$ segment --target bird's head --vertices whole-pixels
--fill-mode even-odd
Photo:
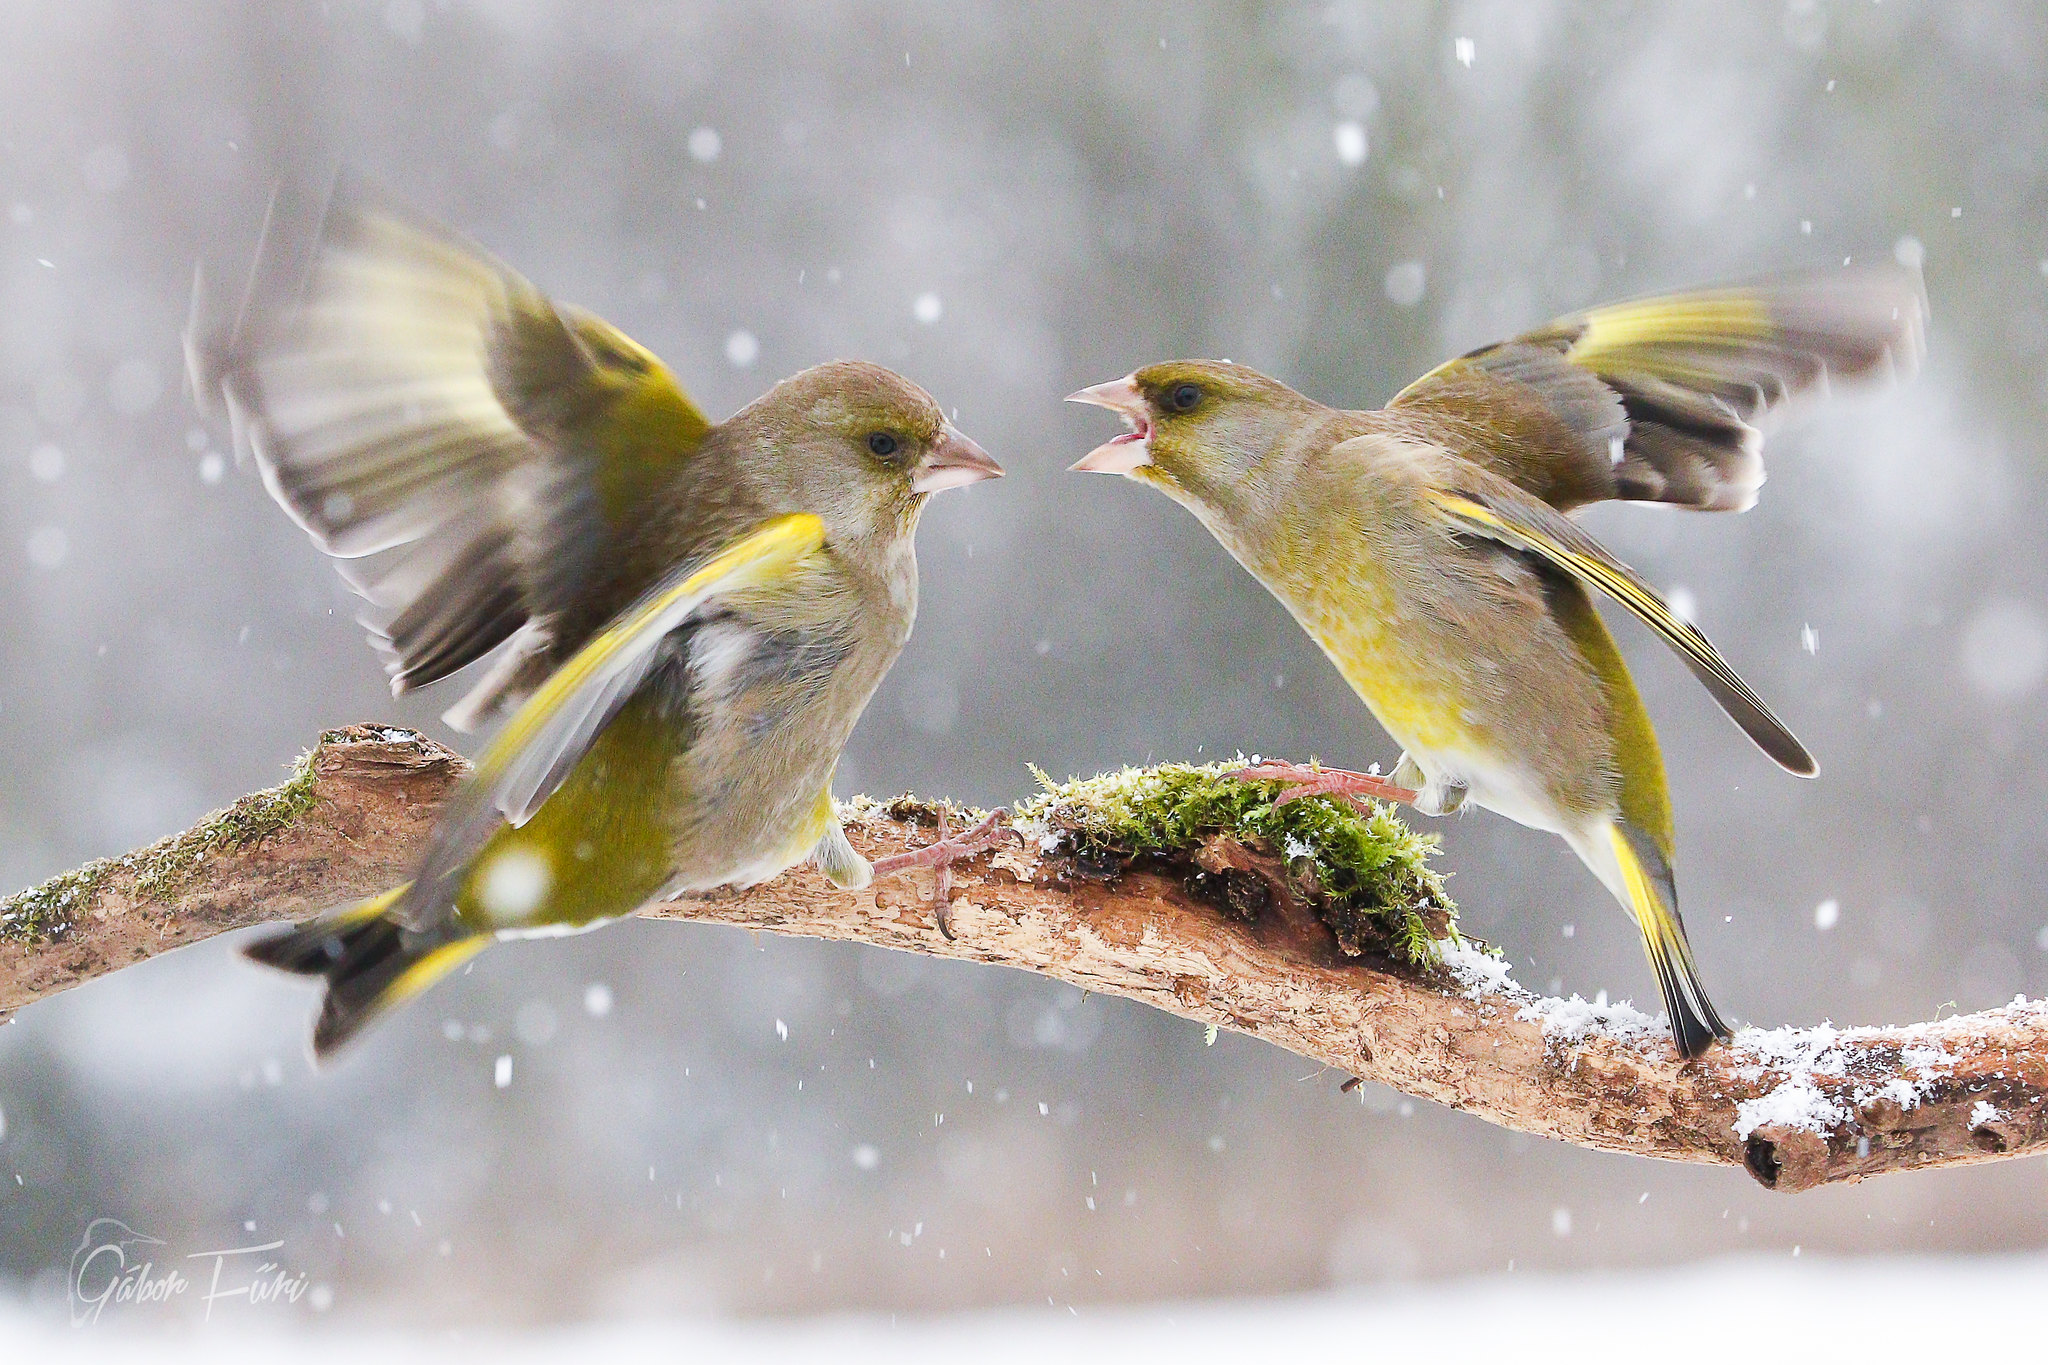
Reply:
[[[749,450],[748,475],[775,506],[821,515],[831,539],[843,544],[907,535],[931,494],[1002,476],[1003,468],[948,420],[933,398],[920,387],[883,366],[844,360],[813,367],[779,383],[726,424]]]
[[[1253,471],[1276,452],[1320,406],[1275,379],[1228,361],[1180,360],[1145,367],[1124,378],[1086,388],[1069,396],[1069,400],[1109,408],[1123,417],[1129,430],[1093,450],[1070,468],[1077,471],[1121,475],[1151,484],[1199,512],[1225,505]]]

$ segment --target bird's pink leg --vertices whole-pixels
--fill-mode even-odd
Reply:
[[[1230,775],[1243,781],[1280,781],[1290,787],[1274,801],[1276,807],[1306,797],[1318,795],[1342,796],[1362,807],[1364,798],[1411,805],[1420,794],[1415,790],[1403,787],[1376,775],[1268,759]]]
[[[938,840],[923,848],[875,859],[871,865],[876,877],[919,867],[935,867],[934,917],[942,935],[950,941],[954,938],[948,914],[952,864],[987,851],[1009,838],[1023,838],[1016,830],[1001,824],[1002,812],[994,812],[957,839],[950,837],[948,811],[942,805],[939,815]]]

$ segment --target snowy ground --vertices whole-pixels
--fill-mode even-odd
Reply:
[[[1114,1360],[1170,1357],[1185,1364],[1316,1357],[1308,1354],[1520,1365],[1616,1356],[1674,1365],[1742,1359],[1823,1363],[1926,1354],[1951,1359],[2041,1359],[2048,1254],[2016,1257],[1844,1260],[1749,1258],[1653,1272],[1501,1276],[1344,1294],[1090,1310],[1012,1310],[915,1319],[856,1317],[773,1322],[667,1321],[576,1327],[512,1336],[475,1332],[406,1336],[358,1331],[259,1333],[238,1324],[145,1335],[140,1321],[77,1330],[16,1305],[0,1308],[0,1360],[158,1362],[378,1361],[380,1365],[474,1357],[479,1347],[505,1362],[601,1357],[609,1365],[659,1359],[895,1365]]]

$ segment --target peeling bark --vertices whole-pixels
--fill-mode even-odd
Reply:
[[[951,941],[936,928],[929,871],[883,880],[861,892],[838,890],[807,865],[761,887],[652,906],[641,913],[847,941],[1020,968],[1255,1036],[1336,1069],[1527,1132],[1606,1151],[1741,1166],[1764,1185],[1789,1192],[1900,1170],[2010,1158],[2048,1149],[2048,1005],[2025,1004],[1903,1028],[1744,1030],[1734,1044],[1682,1063],[1660,1031],[1607,1020],[1525,993],[1467,949],[1438,972],[1349,956],[1276,870],[1230,839],[1189,851],[1189,864],[1229,880],[1228,909],[1194,892],[1187,879],[1140,868],[1109,881],[1069,859],[1007,846],[952,869]],[[0,902],[0,1015],[82,982],[219,932],[315,912],[381,890],[407,875],[449,790],[467,769],[460,756],[411,731],[362,725],[326,734],[301,773],[312,795],[273,827],[236,816],[254,797],[174,839]],[[871,859],[931,842],[914,804],[899,803],[853,820],[848,834]]]

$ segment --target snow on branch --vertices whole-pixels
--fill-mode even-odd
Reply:
[[[1661,1025],[1629,1008],[1539,997],[1512,982],[1505,963],[1456,937],[1420,844],[1395,822],[1281,828],[1268,805],[1212,795],[1210,770],[1173,767],[1080,782],[1024,808],[1032,838],[951,869],[950,941],[936,928],[930,872],[881,879],[863,892],[839,891],[807,865],[761,887],[652,906],[645,913],[1014,966],[1254,1036],[1333,1068],[1527,1132],[1606,1151],[1741,1166],[1765,1186],[1791,1192],[1893,1171],[2020,1156],[2048,1149],[2048,1003],[2032,1002],[1907,1027],[1750,1029],[1691,1063],[1678,1060]],[[229,930],[310,914],[384,889],[407,874],[448,791],[467,769],[462,757],[409,730],[361,725],[327,733],[283,786],[251,796],[151,849],[91,864],[0,903],[0,1015],[148,957]],[[937,807],[910,800],[850,807],[849,835],[870,858],[923,845],[936,836]],[[1361,895],[1406,897],[1392,908],[1325,892],[1350,846],[1354,873],[1381,857],[1380,884],[1345,883]],[[1195,806],[1236,832],[1152,818],[1160,790],[1173,795],[1175,820]],[[1304,866],[1323,856],[1337,861],[1334,873]],[[1123,857],[1102,841],[1119,834]]]

